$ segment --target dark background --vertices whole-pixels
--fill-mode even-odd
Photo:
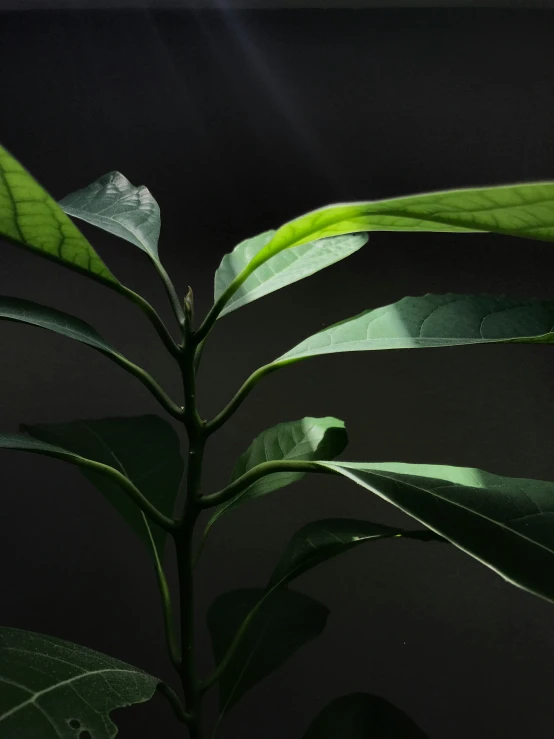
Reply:
[[[58,198],[113,169],[150,188],[162,208],[161,255],[181,294],[192,284],[201,314],[210,307],[213,274],[223,254],[243,239],[326,203],[388,197],[443,188],[519,182],[554,178],[554,15],[546,10],[415,10],[203,13],[189,11],[0,13],[1,142]],[[325,633],[244,698],[223,723],[221,739],[300,738],[314,715],[333,697],[357,690],[381,695],[406,711],[434,739],[553,739],[554,613],[552,606],[518,590],[454,548],[400,541],[366,545],[298,579],[296,587],[328,604],[332,613]],[[554,479],[552,416],[554,412],[553,356],[549,347],[495,346],[407,352],[359,353],[304,362],[266,378],[208,448],[205,491],[223,486],[235,460],[255,435],[270,425],[308,415],[334,415],[345,420],[352,440],[345,459],[429,462],[475,466],[506,475]],[[153,572],[144,549],[77,469],[46,458],[2,452],[2,623],[67,638],[111,654],[171,680]],[[418,235],[375,233],[362,251],[335,266],[238,311],[220,322],[206,350],[199,387],[202,414],[211,418],[252,370],[327,324],[403,297],[428,292],[487,292],[553,298],[554,251],[549,244],[491,235]],[[99,354],[61,337],[6,322],[0,326],[1,429],[16,430],[19,424],[161,412],[145,388]],[[344,481],[316,476],[232,513],[214,532],[198,572],[198,617],[219,593],[238,587],[263,584],[290,536],[302,523],[322,517],[351,515],[385,522],[404,521],[394,510]],[[7,245],[1,254],[0,291],[45,303],[89,320],[130,358],[149,369],[177,399],[180,380],[153,331],[137,309],[118,295],[53,263]],[[82,227],[120,280],[147,297],[171,320],[162,288],[142,252],[101,232]],[[182,736],[162,698],[116,715],[123,739]],[[203,671],[212,665],[208,635],[202,625],[198,646]]]

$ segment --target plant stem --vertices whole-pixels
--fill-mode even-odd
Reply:
[[[183,513],[178,530],[174,533],[178,563],[181,619],[181,667],[180,672],[186,703],[187,712],[190,718],[188,724],[190,739],[202,739],[201,702],[198,679],[196,674],[195,643],[194,581],[193,573],[194,563],[193,537],[196,521],[202,509],[199,501],[204,448],[207,438],[203,422],[199,416],[196,403],[195,374],[194,362],[197,344],[192,329],[192,302],[185,302],[184,347],[181,363],[185,400],[184,422],[189,443],[186,498]]]

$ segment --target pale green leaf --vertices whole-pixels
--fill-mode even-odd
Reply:
[[[361,248],[367,241],[367,234],[353,234],[318,240],[280,253],[258,268],[240,287],[227,302],[219,318],[250,302],[311,275],[320,270],[348,256]],[[268,231],[255,237],[246,240],[237,245],[230,254],[225,255],[216,273],[214,297],[216,301],[257,254],[273,237],[276,231]]]
[[[251,469],[264,462],[279,460],[318,460],[337,457],[347,445],[347,434],[342,421],[331,417],[317,418],[307,417],[299,421],[281,423],[261,433],[239,459],[232,473],[230,482],[234,482]],[[234,498],[218,507],[207,525],[205,533],[226,512],[245,502],[268,494],[302,478],[305,472],[277,472],[266,476],[251,485]]]
[[[94,250],[88,241],[54,200],[33,178],[4,148],[0,146],[0,238],[29,249],[60,262],[83,273],[113,284],[118,282]]]
[[[25,430],[41,442],[59,447],[76,455],[102,463],[116,469],[129,479],[156,508],[168,517],[172,517],[184,468],[178,435],[169,423],[154,414],[134,417],[85,420],[57,424],[24,426]],[[152,540],[161,559],[166,538],[166,532],[148,519],[138,507],[114,480],[92,469],[81,468],[81,472],[111,503],[151,552]]]
[[[222,713],[232,707],[252,687],[283,664],[303,645],[319,636],[325,627],[329,612],[326,606],[303,594],[292,590],[282,588],[269,594],[262,589],[246,589],[229,592],[217,598],[208,611],[207,620],[217,663],[221,662],[246,618],[255,610],[255,615],[250,618],[242,640],[229,664],[218,682],[220,707]]]
[[[304,735],[303,739],[426,739],[426,734],[403,712],[381,697],[362,693],[354,693],[334,700],[321,711]]]
[[[554,602],[554,582],[551,576],[554,566],[554,483],[531,479],[503,477],[476,469],[438,465],[394,463],[366,463],[316,462],[321,467],[346,477],[391,503],[499,574],[506,580],[528,591]]]
[[[407,297],[394,304],[371,310],[328,327],[308,338],[273,362],[274,365],[285,364],[310,357],[341,352],[440,347],[505,342],[552,343],[554,339],[554,302],[487,295],[429,295],[419,297]]]
[[[83,220],[135,245],[158,261],[158,245],[161,223],[159,205],[145,186],[135,187],[120,172],[112,172],[103,176],[88,186],[64,197],[58,204],[68,215]]]
[[[92,739],[112,739],[119,733],[109,715],[113,710],[150,700],[161,683],[158,679],[130,665],[98,652],[48,636],[11,628],[1,627],[0,633],[0,735],[5,739],[77,739],[85,734]]]

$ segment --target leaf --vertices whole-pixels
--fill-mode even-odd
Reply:
[[[264,462],[275,460],[318,460],[337,457],[347,445],[347,434],[342,421],[331,417],[317,418],[307,417],[299,421],[281,423],[261,433],[239,459],[232,473],[230,482],[234,482],[252,468]],[[302,472],[276,472],[266,476],[251,485],[236,497],[218,507],[208,523],[205,532],[227,511],[245,502],[268,494],[300,479],[306,474]]]
[[[229,592],[217,598],[208,611],[207,619],[215,657],[218,663],[222,660],[243,622],[253,609],[263,600],[262,604],[246,630],[245,635],[227,668],[219,680],[220,709],[222,713],[236,704],[247,691],[286,661],[303,645],[319,636],[324,629],[329,612],[326,606],[303,594],[282,588],[268,595],[263,589],[245,589]]]
[[[426,739],[426,734],[403,712],[396,708],[385,699],[372,695],[361,693],[354,693],[334,700],[323,709],[310,726],[303,739]]]
[[[106,282],[120,284],[100,258],[86,239],[54,200],[6,150],[0,146],[0,237],[18,245],[23,246],[62,263],[72,268]]]
[[[364,463],[316,462],[322,467],[350,479],[391,503],[496,572],[509,582],[554,603],[554,582],[551,575],[554,568],[554,483],[531,479],[503,477],[476,469],[438,465],[394,463]]]
[[[404,533],[402,529],[387,526],[361,520],[349,519],[328,519],[310,523],[301,528],[294,534],[270,579],[268,587],[271,588],[288,583],[308,570],[329,559],[369,541],[385,538],[396,537]]]
[[[25,430],[41,442],[60,447],[74,454],[100,462],[116,469],[128,478],[156,508],[168,517],[172,517],[184,467],[178,436],[170,424],[154,414],[134,417],[76,421],[68,423],[24,426]],[[90,469],[81,468],[82,473],[109,501],[146,545],[151,553],[151,532],[158,555],[162,556],[166,536],[166,532],[148,519],[117,483],[105,475]]]
[[[554,242],[554,181],[502,186],[444,191],[377,201],[357,202],[327,206],[307,213],[281,226],[266,245],[258,252],[247,268],[252,271],[279,252],[314,240],[351,233],[373,231],[446,232],[465,232],[484,231]]]
[[[145,186],[135,187],[120,172],[112,172],[103,176],[88,186],[64,197],[58,204],[70,216],[81,219],[135,245],[148,254],[154,261],[159,262],[158,243],[161,225],[159,205]]]
[[[281,365],[310,357],[340,352],[439,347],[502,342],[554,343],[554,302],[486,295],[428,295],[418,297],[407,297],[393,304],[365,312],[326,328],[305,340],[273,362],[272,365]]]
[[[362,247],[367,241],[367,234],[355,234],[317,240],[278,254],[256,270],[240,287],[232,296],[219,316],[225,315],[250,302],[311,275],[320,270],[350,255]],[[216,301],[261,249],[269,242],[276,232],[268,231],[246,240],[237,245],[230,254],[225,255],[215,275],[215,284],[214,297]]]
[[[17,629],[2,627],[0,633],[0,735],[6,739],[76,739],[86,733],[92,739],[111,739],[117,735],[117,727],[109,717],[112,710],[150,700],[161,683],[158,679],[130,665],[98,652],[55,638]]]

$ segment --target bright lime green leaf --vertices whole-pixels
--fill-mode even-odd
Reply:
[[[318,460],[337,457],[347,445],[347,434],[342,421],[331,417],[317,418],[307,417],[299,421],[281,423],[261,433],[239,459],[229,481],[233,482],[254,467],[264,462],[275,460]],[[245,502],[265,495],[301,479],[305,473],[299,472],[277,472],[266,476],[251,485],[236,497],[217,508],[206,528],[205,534],[218,519],[227,511]]]
[[[362,247],[367,241],[367,234],[353,234],[319,240],[279,253],[259,268],[243,283],[226,304],[219,318],[250,302],[311,275],[320,270],[350,255]],[[229,254],[225,255],[216,273],[214,297],[216,301],[263,247],[269,242],[276,232],[268,231],[255,237],[243,241]]]
[[[329,612],[326,606],[303,594],[282,588],[268,595],[263,589],[248,589],[233,591],[220,596],[208,610],[207,619],[215,657],[218,664],[222,661],[236,634],[247,617],[255,610],[255,615],[249,619],[243,638],[218,683],[221,714],[235,705],[248,690],[277,669],[303,645],[319,636],[325,627]]]
[[[393,463],[358,463],[324,462],[318,464],[353,481],[388,501],[499,574],[506,580],[528,591],[554,602],[554,582],[551,576],[554,566],[554,483],[537,480],[503,477],[475,469],[436,465]]]
[[[76,455],[108,465],[125,475],[158,510],[168,517],[172,517],[184,467],[178,436],[170,424],[155,415],[145,415],[136,417],[78,421],[57,424],[24,426],[25,430],[40,441],[63,449]],[[81,467],[81,472],[109,501],[152,553],[152,540],[161,559],[166,538],[166,531],[151,522],[114,480],[94,470]]]
[[[89,243],[56,202],[6,150],[0,146],[0,237],[18,245],[23,246],[96,278],[113,283],[119,284]]]
[[[427,541],[440,539],[432,531],[407,531],[398,527],[391,527],[362,520],[340,518],[342,519],[329,519],[308,523],[297,531],[292,538],[271,577],[268,587],[272,588],[289,583],[296,578],[310,569],[331,558],[339,555],[367,542],[387,538],[396,537],[416,539]]]
[[[276,360],[273,365],[285,364],[310,357],[339,352],[437,347],[500,342],[554,342],[554,302],[525,299],[515,299],[502,296],[446,294],[404,298],[396,303],[369,311],[326,328],[307,339]]]
[[[137,246],[158,262],[158,245],[161,223],[159,205],[145,186],[135,187],[120,172],[112,172],[103,176],[87,187],[68,195],[58,203],[69,216],[81,219]]]
[[[406,714],[395,707],[385,699],[372,695],[360,693],[354,693],[334,700],[321,711],[309,728],[303,739],[426,739],[426,735]]]
[[[279,252],[318,239],[364,231],[454,232],[485,231],[554,242],[554,182],[535,183],[437,192],[377,201],[351,203],[327,206],[308,213],[285,224],[277,230],[270,242],[257,254],[250,267],[255,268]]]
[[[158,679],[130,665],[98,652],[55,638],[21,630],[3,627],[0,632],[0,735],[6,739],[75,739],[85,734],[92,739],[113,739],[117,733],[117,727],[109,717],[112,710],[150,700],[161,683]]]

